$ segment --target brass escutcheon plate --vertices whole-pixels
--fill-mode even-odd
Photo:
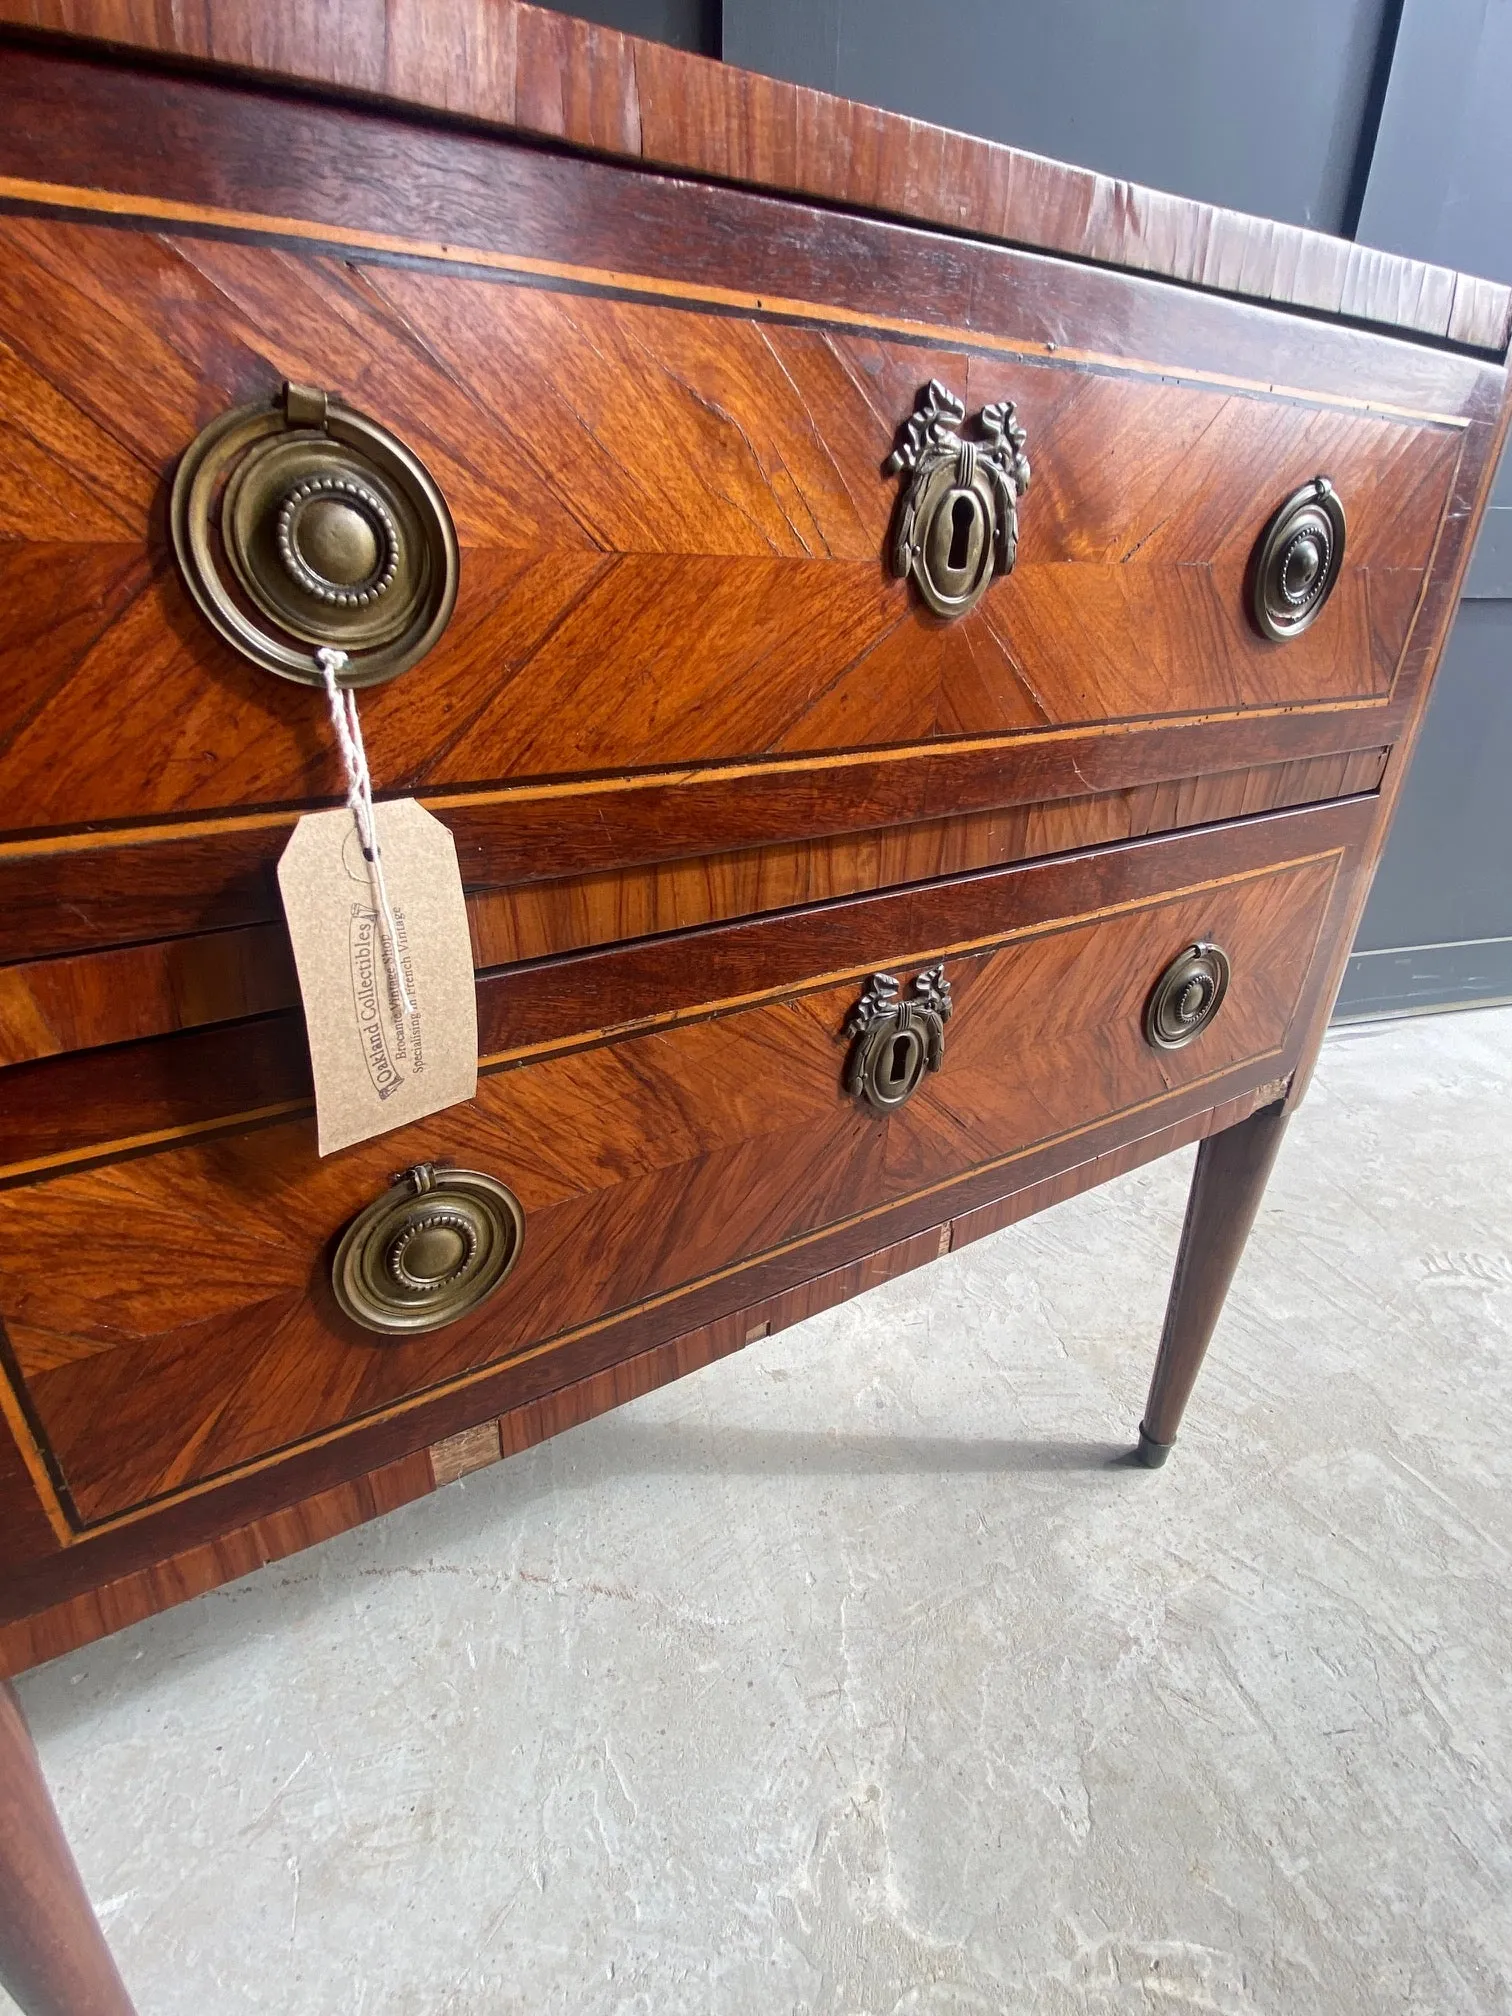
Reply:
[[[407,1171],[353,1220],[340,1239],[332,1264],[332,1291],[345,1314],[364,1329],[382,1334],[417,1334],[441,1328],[476,1310],[497,1290],[517,1261],[524,1240],[524,1215],[518,1200],[505,1184],[481,1172],[422,1165]]]
[[[935,615],[953,619],[975,607],[995,576],[1013,571],[1018,550],[1018,504],[1032,480],[1023,427],[1017,423],[1013,402],[1003,401],[984,408],[976,420],[977,439],[963,436],[964,402],[934,379],[919,393],[915,411],[900,429],[898,444],[884,465],[884,473],[904,475],[892,526],[891,563],[895,575],[912,578],[922,600]]]
[[[855,1039],[845,1072],[845,1089],[874,1116],[885,1117],[906,1103],[918,1089],[927,1072],[940,1070],[944,1058],[945,1024],[953,1012],[952,992],[942,964],[933,965],[916,975],[909,997],[902,998],[898,978],[886,972],[873,974],[847,1021],[845,1033]]]
[[[170,527],[178,567],[201,612],[225,640],[260,668],[305,685],[323,684],[315,652],[326,647],[348,655],[338,683],[357,688],[385,683],[418,661],[440,637],[455,606],[460,562],[455,529],[442,494],[419,459],[385,427],[317,389],[287,384],[274,402],[237,408],[206,427],[182,457],[171,492]]]

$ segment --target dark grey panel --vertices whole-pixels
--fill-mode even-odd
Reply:
[[[1357,234],[1361,242],[1512,282],[1512,6],[1508,0],[1406,0]]]
[[[1512,598],[1512,506],[1492,506],[1484,518],[1463,590],[1465,597],[1478,600]],[[1506,488],[1508,471],[1512,471],[1512,461],[1504,460],[1498,488]]]
[[[1356,951],[1486,940],[1512,934],[1512,603],[1464,602],[1442,664],[1387,851],[1356,940]]]
[[[1512,458],[1504,457],[1420,741],[1335,1014],[1347,1017],[1467,1003],[1506,996],[1508,948],[1512,946],[1512,599],[1512,516]],[[1512,0],[1405,0],[1358,229],[1361,241],[1512,282]]]
[[[726,62],[813,88],[850,95],[840,80],[839,46],[842,0],[723,0],[722,19],[723,58]],[[919,9],[919,21],[929,20],[927,10]]]
[[[1413,947],[1351,955],[1333,1016],[1334,1022],[1371,1020],[1443,1009],[1483,1006],[1512,1001],[1512,937],[1470,943]]]
[[[1478,52],[1485,24],[1487,0],[1405,0],[1356,235],[1361,242],[1417,258],[1438,259],[1448,193],[1455,181]]]
[[[720,0],[577,0],[577,4],[563,5],[553,10],[705,55],[720,55]]]
[[[963,0],[724,0],[724,52],[726,60],[1154,186],[1292,222],[1338,231],[1348,208],[1378,46],[1396,11],[1388,0],[1271,0],[1263,7],[1246,0]]]

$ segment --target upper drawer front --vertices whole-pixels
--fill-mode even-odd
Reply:
[[[759,962],[749,961],[741,1006],[485,1077],[473,1103],[319,1162],[307,1120],[223,1137],[0,1192],[0,1301],[12,1363],[81,1519],[93,1521],[252,1461],[649,1304],[666,1305],[666,1335],[680,1328],[675,1298],[692,1284],[727,1280],[730,1308],[741,1307],[740,1267],[969,1174],[1003,1169],[1034,1145],[1067,1140],[1115,1114],[1157,1113],[1166,1095],[1247,1067],[1254,1085],[1287,1068],[1295,1017],[1349,852],[1364,830],[1358,806],[1227,828],[1224,837],[1150,843],[1076,861],[938,885],[938,913],[955,935],[928,936],[923,908],[906,940],[885,898],[852,906],[838,941],[864,965],[815,964],[808,984],[763,993]],[[524,1248],[517,1266],[484,1308],[424,1337],[375,1339],[342,1318],[329,1291],[332,1236],[408,1163],[453,1162],[505,1181],[524,1206]],[[848,1025],[873,971],[897,974],[907,994],[920,969],[941,959],[954,996],[942,1063],[894,1113],[881,1119],[847,1091]],[[1170,962],[1196,941],[1217,941],[1233,968],[1218,1016],[1187,1048],[1154,1049],[1144,1031],[1152,989]]]
[[[180,454],[209,420],[292,379],[323,385],[390,428],[424,460],[452,508],[462,548],[459,602],[431,656],[363,701],[369,752],[382,787],[421,788],[1076,728],[1086,724],[1378,702],[1390,692],[1463,442],[1460,428],[1062,356],[1012,354],[1014,330],[972,346],[805,313],[712,312],[697,289],[523,284],[520,272],[465,273],[435,252],[411,266],[293,247],[15,215],[0,222],[0,409],[7,477],[0,491],[0,820],[8,831],[300,801],[335,791],[337,771],[316,698],[247,665],[213,635],[180,584],[165,545],[165,485]],[[882,468],[925,380],[958,392],[970,413],[1011,398],[1027,431],[1034,482],[1021,506],[1018,563],[969,615],[941,622],[884,563],[899,482]],[[1348,511],[1347,557],[1331,602],[1308,632],[1281,646],[1260,638],[1245,615],[1245,567],[1272,511],[1317,473],[1330,476]]]

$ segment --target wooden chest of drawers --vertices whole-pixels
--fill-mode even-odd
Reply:
[[[1150,193],[703,63],[510,3],[347,7],[338,41],[302,9],[201,8],[193,22],[93,0],[0,0],[0,662],[0,1672],[16,1670],[396,1503],[1183,1141],[1204,1144],[1140,1449],[1164,1460],[1282,1130],[1317,1048],[1445,634],[1506,419],[1504,289]],[[348,652],[379,796],[417,795],[456,837],[477,974],[481,1073],[476,1100],[322,1160],[316,1153],[308,1047],[273,870],[298,817],[343,789],[312,666],[321,641]],[[363,1231],[387,1328],[352,1318],[352,1223]],[[483,1240],[508,1247],[487,1295],[464,1292]]]

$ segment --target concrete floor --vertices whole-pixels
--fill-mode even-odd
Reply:
[[[1512,1009],[1337,1033],[1290,1137],[1175,1458],[1161,1474],[1108,1466],[1138,1420],[1183,1206],[1190,1152],[1072,1202],[388,1519],[31,1675],[21,1686],[61,1808],[143,2016],[693,2016],[977,2016],[977,2012],[1486,2012],[1512,2009]]]

